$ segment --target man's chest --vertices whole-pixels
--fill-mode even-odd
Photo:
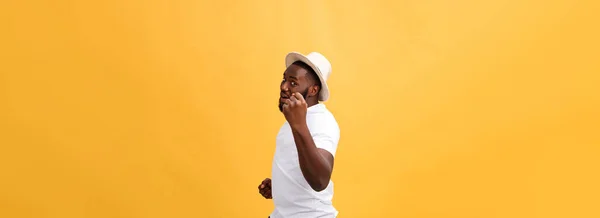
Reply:
[[[275,158],[278,162],[282,164],[291,162],[291,159],[297,159],[297,150],[293,135],[291,128],[287,122],[281,128],[277,135],[276,140],[276,145]]]

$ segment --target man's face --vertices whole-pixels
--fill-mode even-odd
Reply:
[[[283,79],[280,85],[279,110],[282,111],[285,100],[289,98],[293,93],[297,92],[301,93],[306,100],[309,88],[312,85],[308,76],[308,71],[296,64],[291,64],[286,70],[283,75]]]

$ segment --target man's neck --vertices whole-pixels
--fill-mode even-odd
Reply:
[[[317,105],[320,103],[317,101],[309,100],[311,101],[307,101],[307,107],[311,107],[315,105]]]

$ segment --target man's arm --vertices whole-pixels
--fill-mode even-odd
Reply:
[[[306,120],[307,108],[308,107],[306,101],[300,93],[296,92],[290,98],[286,100],[283,106],[283,113],[291,128],[298,153],[299,163],[302,173],[304,177],[313,190],[318,191],[324,190],[328,185],[332,173],[334,160],[333,154],[324,149],[317,147],[308,127]],[[328,138],[324,140],[319,140],[317,143],[327,143]],[[323,144],[319,145],[323,148]]]
[[[333,168],[334,158],[330,152],[317,147],[305,122],[304,125],[293,126],[292,129],[293,135],[298,153],[299,164],[304,177],[313,190],[318,191],[322,191],[327,187],[330,180]]]

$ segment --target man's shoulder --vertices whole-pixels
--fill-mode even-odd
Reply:
[[[334,115],[327,107],[323,106],[323,110],[321,118],[322,120],[322,122],[326,122],[332,124],[330,125],[334,125],[337,129],[338,127],[339,129],[338,124],[336,117]]]
[[[318,110],[314,110],[316,114],[312,117],[311,117],[309,123],[308,121],[310,131],[314,141],[317,147],[324,149],[331,153],[335,157],[338,142],[340,138],[340,128],[335,117],[331,111],[330,111],[323,105]]]
[[[329,110],[327,106],[321,103],[313,106],[309,108],[309,110],[308,114],[309,114],[322,117],[330,117],[334,119],[335,122],[335,117],[331,111]]]
[[[312,112],[307,121],[312,130],[320,132],[338,133],[340,130],[338,123],[335,117],[332,112],[327,109],[324,105],[320,105],[319,108],[315,108]]]

